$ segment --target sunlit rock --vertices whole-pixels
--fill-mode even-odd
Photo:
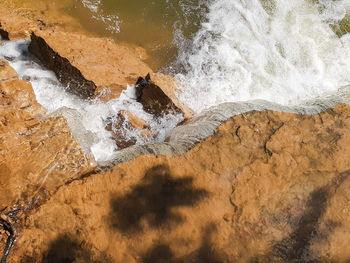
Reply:
[[[6,65],[6,67],[0,67],[0,76],[10,76],[9,80],[0,80],[0,186],[2,194],[0,200],[0,207],[6,207],[21,206],[17,208],[26,210],[43,201],[54,192],[63,184],[93,170],[97,166],[91,155],[86,155],[73,137],[66,120],[61,117],[45,118],[46,111],[36,101],[31,85],[28,81],[16,79],[12,69],[1,60],[0,65]]]
[[[85,251],[89,251],[88,258],[98,258],[105,262],[142,262],[147,259],[156,262],[166,256],[166,262],[278,262],[317,260],[344,262],[350,257],[348,250],[349,238],[347,187],[350,181],[349,167],[350,141],[350,108],[346,105],[339,105],[320,114],[314,115],[300,115],[270,111],[253,111],[233,117],[220,126],[214,135],[202,141],[183,156],[175,157],[156,155],[142,156],[108,170],[62,187],[53,197],[28,219],[28,224],[18,241],[13,259],[25,257],[40,260],[54,254],[59,255],[68,250],[56,246],[57,242],[82,245],[69,250],[74,260],[84,260]]]

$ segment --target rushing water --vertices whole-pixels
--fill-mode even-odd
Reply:
[[[138,144],[157,141],[164,141],[168,132],[174,128],[183,119],[182,115],[175,115],[167,114],[157,118],[143,111],[142,105],[136,101],[135,90],[133,84],[124,90],[119,98],[111,100],[106,103],[100,101],[98,98],[94,100],[83,100],[78,97],[67,92],[63,86],[58,81],[54,73],[45,69],[41,66],[39,61],[28,52],[29,40],[21,40],[17,41],[5,41],[0,44],[0,58],[7,59],[12,67],[16,70],[20,78],[29,80],[32,84],[36,97],[37,101],[47,109],[49,114],[64,116],[67,120],[76,138],[84,149],[93,154],[98,162],[109,160],[113,155],[114,151],[118,149],[111,137],[112,133],[105,129],[107,119],[115,117],[121,110],[127,110],[147,122],[150,126],[153,136],[147,137],[140,135],[147,130],[137,129],[123,125],[122,128],[126,140],[135,139]]]
[[[264,5],[258,0],[235,1],[229,0],[216,0],[209,5],[209,11],[206,16],[207,20],[193,38],[191,50],[180,52],[179,63],[185,66],[186,73],[175,75],[185,84],[180,99],[196,111],[200,111],[208,107],[225,102],[261,99],[286,105],[297,104],[304,99],[309,99],[320,95],[325,92],[334,91],[350,83],[350,40],[348,34],[338,37],[330,26],[335,27],[345,16],[350,6],[349,1],[319,1],[318,3],[302,0],[284,1],[265,1]]]
[[[180,80],[178,97],[182,103],[191,108],[198,114],[212,106],[218,106],[213,112],[221,121],[232,114],[242,112],[246,110],[267,108],[298,112],[304,112],[301,106],[305,108],[305,112],[316,112],[335,103],[348,101],[348,96],[341,92],[350,84],[350,0],[182,0],[154,0],[150,1],[138,0],[131,1],[121,0],[65,0],[64,11],[78,18],[84,27],[97,34],[144,47],[150,55],[149,61],[154,69],[158,69],[173,75]],[[202,125],[194,124],[171,131],[182,117],[168,115],[158,119],[144,112],[141,105],[135,101],[133,86],[124,91],[120,99],[105,103],[98,101],[83,101],[65,92],[52,73],[43,69],[36,63],[29,63],[36,60],[26,54],[27,42],[20,41],[3,44],[0,49],[0,56],[11,57],[13,67],[19,72],[21,77],[31,79],[38,101],[51,112],[64,108],[65,115],[74,115],[73,121],[80,119],[85,130],[92,135],[91,150],[100,163],[115,158],[116,147],[111,139],[111,134],[104,129],[103,119],[116,114],[121,110],[128,110],[145,119],[151,126],[154,136],[151,140],[161,142],[167,137],[177,141],[191,137],[188,133],[195,134],[192,139],[202,138],[214,131],[219,121],[210,119]],[[125,127],[127,136],[137,138],[138,145],[152,141],[139,135],[141,131],[129,130]],[[76,114],[68,114],[68,108],[75,110]],[[316,103],[309,110],[310,100]],[[48,0],[34,0],[38,2],[49,3]],[[169,144],[172,150],[176,148],[175,144]],[[57,0],[52,0],[49,4],[56,4]],[[218,105],[231,102],[224,107]],[[218,113],[217,109],[226,112]],[[153,153],[158,151],[152,148]]]
[[[350,0],[221,0],[156,0],[150,1],[136,0],[132,1],[120,0],[76,0],[74,7],[69,11],[80,16],[89,11],[89,21],[83,20],[89,25],[102,22],[104,30],[119,40],[144,46],[150,52],[151,60],[165,71],[174,75],[183,83],[179,97],[182,102],[197,112],[224,102],[246,101],[256,99],[261,99],[286,105],[294,105],[305,99],[313,98],[350,84],[350,57],[349,22]]]

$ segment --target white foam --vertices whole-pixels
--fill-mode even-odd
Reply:
[[[83,0],[81,1],[84,7],[87,8],[93,13],[92,18],[105,24],[107,30],[113,33],[119,33],[120,31],[120,23],[119,18],[117,15],[113,14],[103,14],[103,9],[102,11],[101,4],[102,4],[101,0]]]
[[[84,6],[85,7],[89,9],[91,11],[95,13],[97,13],[98,12],[100,8],[99,7],[101,3],[101,1],[99,0],[83,0],[81,1]]]
[[[63,116],[73,115],[69,111],[75,110],[78,113],[67,122],[74,127],[74,118],[79,118],[86,131],[93,135],[91,150],[97,162],[107,161],[112,157],[117,148],[114,141],[111,138],[111,133],[105,129],[105,120],[109,117],[115,116],[122,110],[126,110],[143,119],[149,124],[152,132],[152,137],[145,137],[140,134],[145,130],[139,130],[128,127],[124,127],[123,132],[127,138],[135,138],[138,144],[153,141],[164,141],[168,131],[175,127],[182,119],[182,115],[167,115],[157,118],[143,111],[142,105],[135,100],[135,90],[133,85],[128,87],[122,93],[120,98],[111,100],[106,103],[102,102],[98,99],[91,101],[82,100],[76,96],[66,92],[64,87],[59,83],[54,73],[50,71],[43,69],[35,58],[28,53],[28,47],[29,41],[25,40],[18,41],[7,41],[0,44],[0,58],[4,58],[8,59],[12,67],[16,70],[20,77],[31,81],[36,97],[37,101],[47,109],[49,114],[59,110],[63,112]],[[79,134],[84,134],[80,130]],[[87,140],[90,136],[85,136]],[[78,124],[76,120],[75,124]]]
[[[313,4],[307,0],[275,0],[275,6],[266,11],[259,0],[217,0],[209,2],[209,11],[207,15],[207,21],[202,23],[202,27],[194,37],[191,50],[181,49],[178,62],[184,66],[187,73],[175,74],[183,84],[178,97],[184,104],[198,112],[215,105],[226,102],[248,101],[258,99],[262,99],[284,105],[296,105],[303,99],[316,97],[324,93],[336,90],[342,86],[350,84],[350,46],[349,37],[345,35],[340,40],[331,29],[330,24],[336,23],[345,16],[346,12],[350,5],[348,0],[332,1],[320,0],[318,4]]]

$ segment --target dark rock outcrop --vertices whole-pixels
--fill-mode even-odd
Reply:
[[[9,40],[9,36],[8,32],[3,29],[2,30],[2,25],[0,21],[0,34],[1,38],[3,38],[5,40]]]
[[[29,51],[33,54],[43,63],[45,67],[55,72],[58,79],[64,86],[67,86],[67,90],[72,93],[84,99],[88,99],[93,97],[96,89],[96,85],[93,82],[86,79],[79,70],[70,63],[69,60],[61,56],[50,47],[42,37],[38,36],[33,32],[31,35],[31,43],[29,47]]]
[[[127,138],[125,132],[123,128],[123,125],[126,129],[130,129],[130,124],[126,119],[120,112],[117,116],[107,118],[106,123],[106,130],[111,131],[112,133],[112,138],[115,142],[118,147],[118,149],[123,149],[131,146],[136,144],[137,141],[135,137]]]
[[[143,109],[147,112],[156,116],[160,116],[163,114],[169,113],[178,114],[182,112],[164,92],[159,86],[157,86],[150,78],[149,73],[145,78],[139,77],[139,78],[135,86],[136,87],[137,99],[143,106]]]

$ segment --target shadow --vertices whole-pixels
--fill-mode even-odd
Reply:
[[[70,263],[75,262],[94,263],[111,262],[107,257],[99,255],[100,259],[95,259],[93,254],[92,254],[91,250],[83,247],[84,242],[79,242],[77,238],[70,236],[66,234],[61,235],[55,240],[50,244],[48,250],[44,253],[42,263]],[[33,261],[37,263],[37,260]]]
[[[182,222],[181,215],[173,211],[173,207],[194,206],[204,198],[208,196],[208,192],[204,189],[193,188],[193,177],[176,178],[172,177],[169,168],[164,165],[159,165],[148,170],[142,180],[125,196],[112,198],[111,203],[112,210],[110,219],[112,226],[123,232],[136,232],[142,230],[142,221],[147,222],[150,227],[155,228],[169,222],[176,223]]]
[[[0,37],[4,40],[9,40],[9,36],[8,32],[3,29],[2,30],[2,25],[0,21]]]
[[[318,233],[319,222],[322,218],[326,210],[328,201],[336,192],[336,191],[346,179],[348,179],[350,175],[350,171],[348,171],[339,175],[327,185],[318,189],[311,193],[308,201],[307,202],[306,209],[297,224],[295,229],[290,236],[282,240],[273,246],[271,256],[278,261],[282,260],[285,262],[318,262],[314,258],[310,250],[311,242],[316,238],[325,240],[338,225],[336,222],[329,222],[328,233]]]
[[[178,263],[213,263],[230,262],[229,260],[223,261],[223,255],[221,255],[213,248],[212,237],[213,232],[217,230],[214,224],[210,224],[204,229],[201,242],[200,247],[191,253],[181,257],[177,257],[167,244],[156,245],[149,250],[142,259],[141,262],[144,263],[158,262]]]
[[[217,230],[214,224],[209,224],[204,230],[203,232],[201,244],[199,248],[190,254],[178,259],[172,262],[176,263],[220,263],[225,261],[222,260],[223,256],[216,252],[214,248],[213,249],[212,236],[213,232]],[[230,262],[226,260],[225,263],[226,262]]]
[[[219,263],[223,262],[220,255],[213,249],[213,245],[211,241],[212,237],[211,239],[212,234],[216,229],[215,225],[211,224],[205,228],[204,233],[202,239],[201,247],[199,248],[196,261],[192,261],[190,262],[207,263]]]
[[[144,256],[141,260],[142,263],[159,263],[168,262],[172,261],[173,255],[174,257],[173,253],[170,248],[169,245],[163,244],[159,244],[150,249]]]
[[[143,105],[143,109],[148,113],[154,115],[158,117],[164,114],[178,114],[183,113],[164,92],[163,90],[150,79],[149,73],[145,78],[139,77],[135,85],[137,101]]]

